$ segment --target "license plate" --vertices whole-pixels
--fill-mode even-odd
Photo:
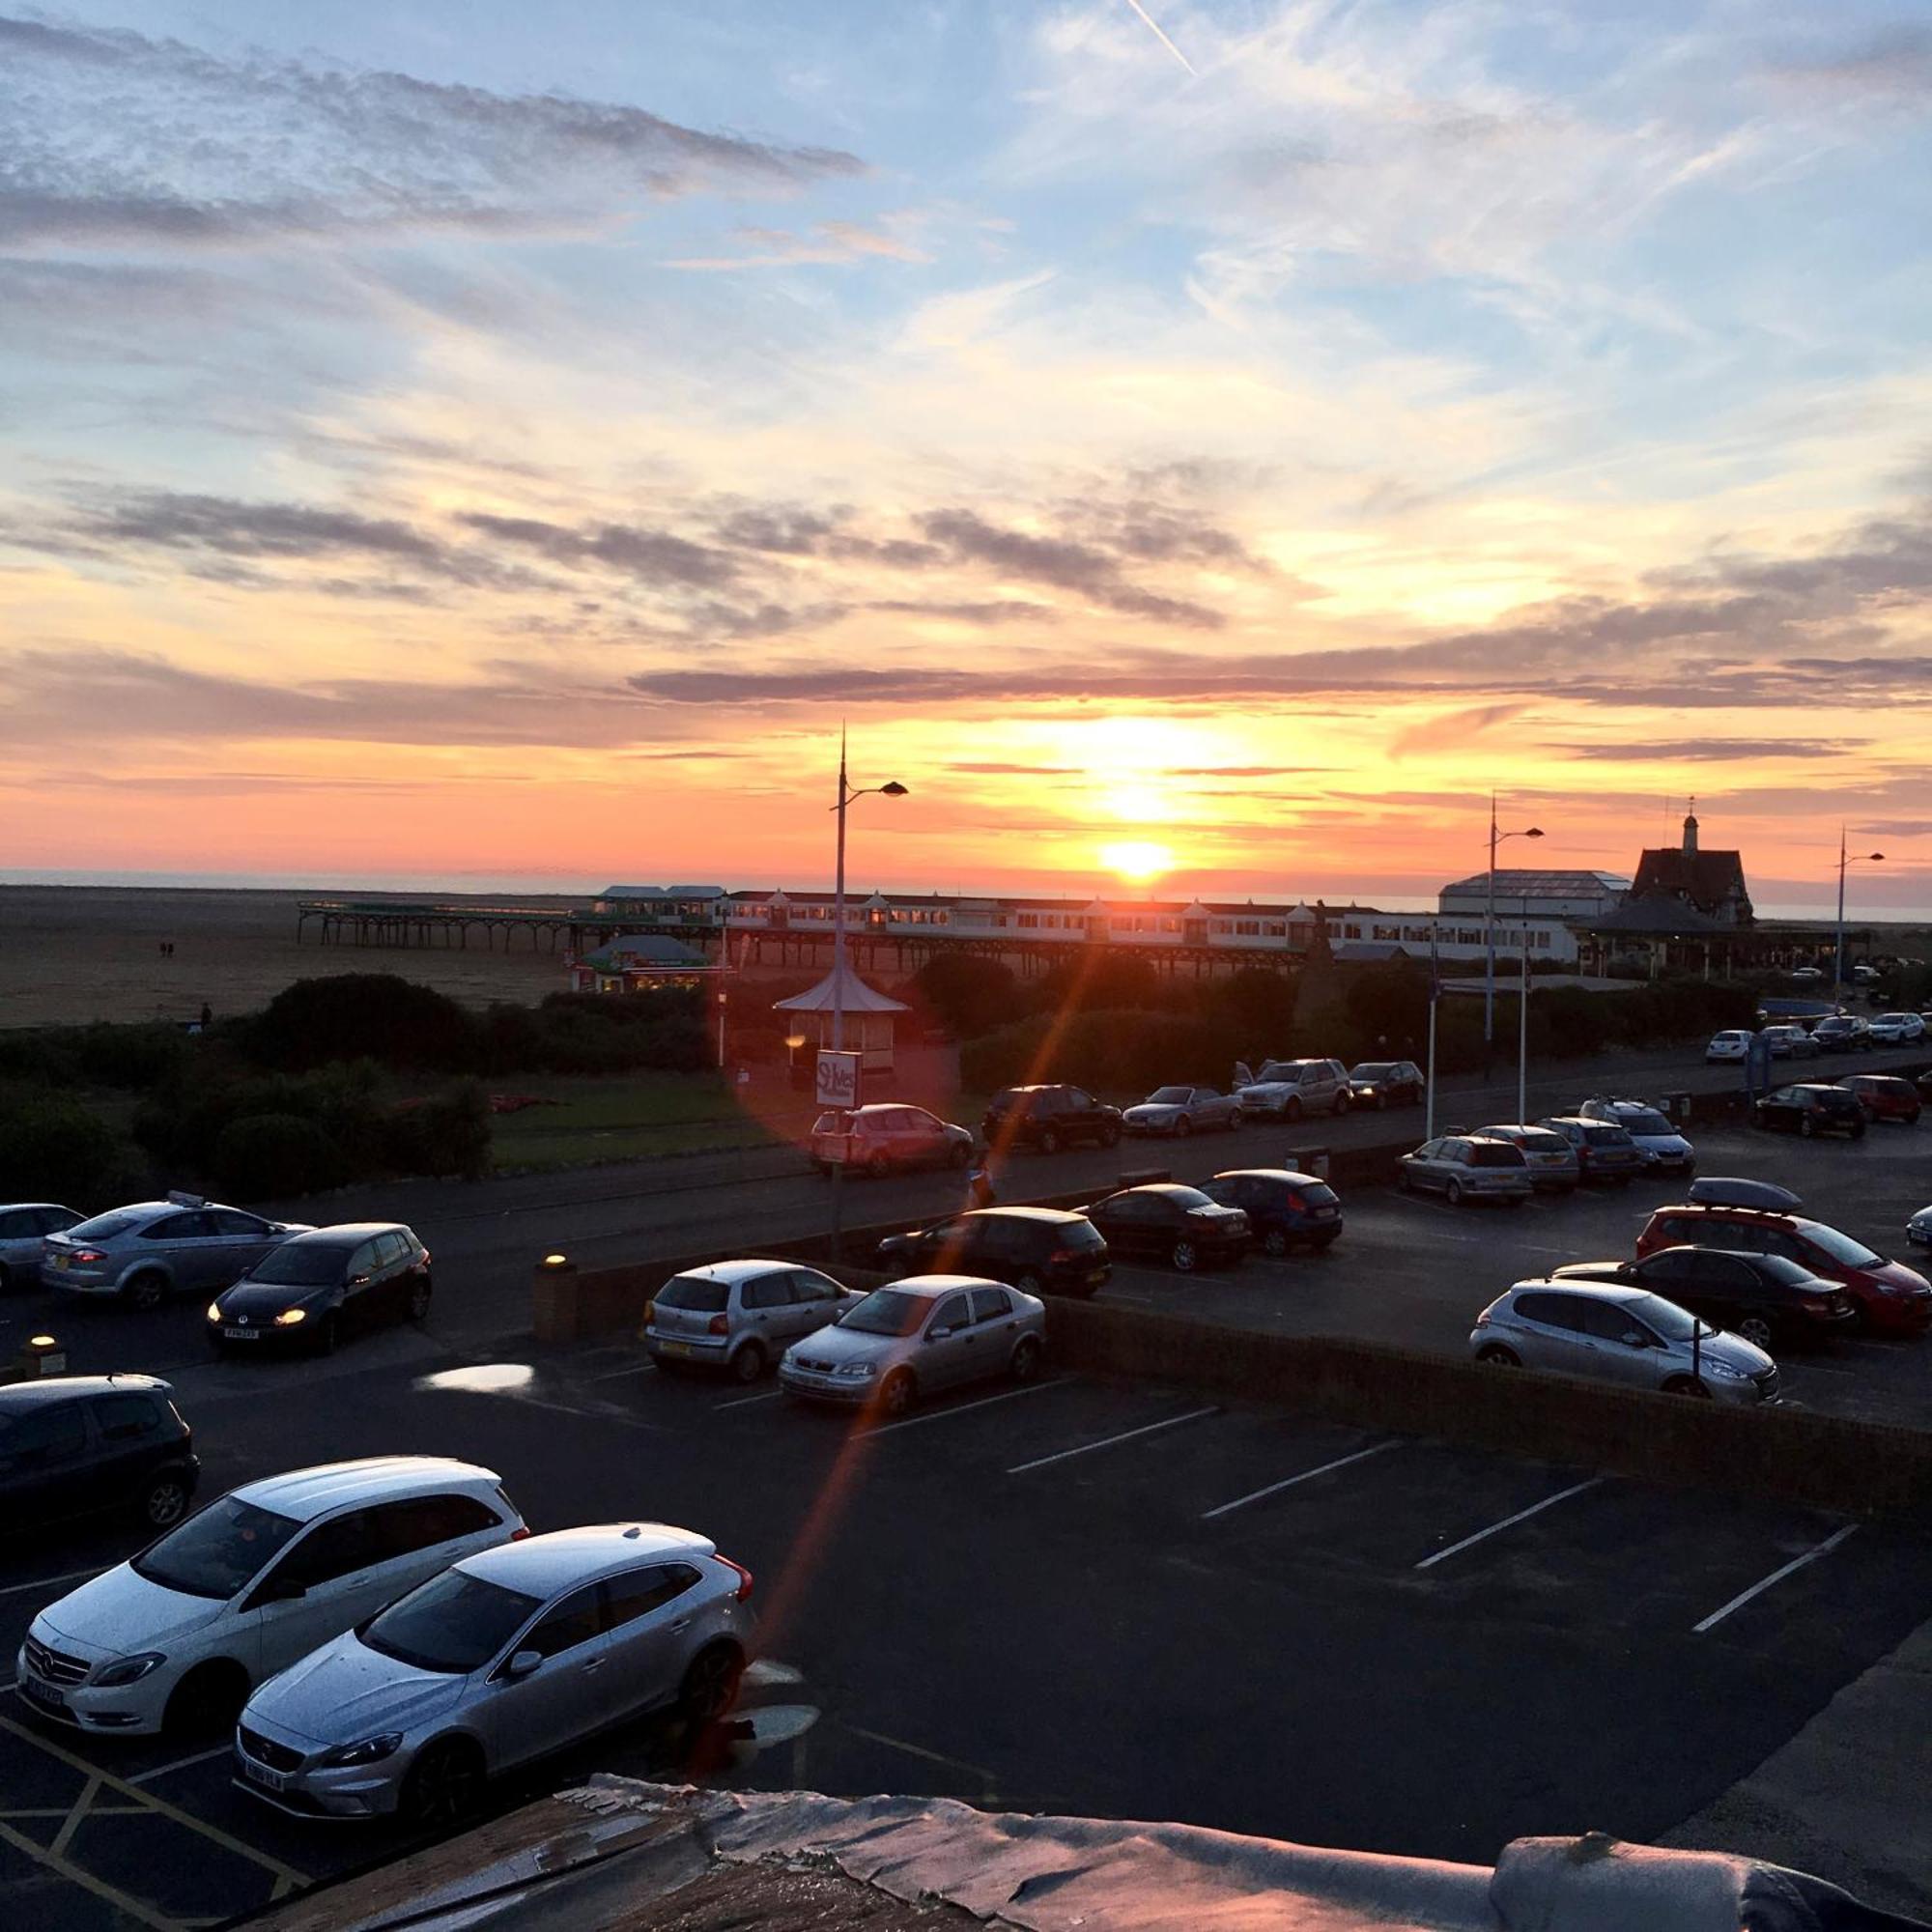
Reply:
[[[66,1255],[59,1255],[54,1258],[54,1264],[57,1270],[67,1270],[70,1266],[71,1258]]]
[[[243,1774],[249,1780],[268,1790],[280,1793],[286,1789],[288,1781],[286,1775],[260,1764],[243,1753],[241,1757],[241,1763]]]
[[[224,1327],[222,1331],[223,1337],[228,1340],[251,1342],[262,1338],[260,1330],[232,1327]]]
[[[1334,1218],[1336,1210],[1332,1206],[1319,1206],[1313,1209],[1313,1217],[1317,1219],[1327,1219]]]
[[[1089,1272],[1087,1276],[1088,1283],[1097,1285],[1102,1284],[1108,1279],[1108,1273],[1106,1269],[1096,1269]]]
[[[660,1344],[665,1352],[675,1356],[688,1357],[696,1352],[691,1344],[675,1341],[666,1341]]]
[[[33,1701],[51,1709],[65,1709],[65,1695],[59,1689],[43,1683],[29,1675],[22,1677],[18,1686],[23,1694]]]

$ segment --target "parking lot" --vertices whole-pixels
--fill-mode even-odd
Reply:
[[[1484,1859],[1514,1834],[1600,1827],[1640,1838],[1667,1830],[1747,1772],[1923,1616],[1932,1549],[1892,1530],[1803,1509],[1757,1505],[1212,1404],[1181,1392],[1056,1376],[1024,1389],[989,1384],[886,1425],[801,1408],[773,1391],[657,1377],[626,1344],[523,1361],[469,1362],[422,1336],[399,1332],[310,1368],[209,1363],[176,1378],[207,1463],[207,1493],[297,1463],[384,1449],[463,1454],[498,1470],[536,1527],[638,1515],[691,1524],[755,1571],[764,1658],[747,1699],[755,1732],[718,1776],[758,1785],[935,1792],[991,1804],[1193,1821],[1322,1844]],[[206,1923],[400,1848],[393,1831],[303,1826],[232,1789],[221,1746],[111,1745],[48,1729],[11,1700],[0,1714],[0,1873],[20,1917],[66,1926]],[[4,1670],[33,1612],[133,1543],[111,1529],[6,1552],[0,1570]],[[500,1795],[503,1803],[592,1769],[665,1772],[664,1739],[629,1733],[584,1748]]]

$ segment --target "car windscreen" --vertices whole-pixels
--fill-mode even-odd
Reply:
[[[541,1604],[541,1600],[452,1569],[427,1581],[384,1609],[358,1630],[357,1636],[368,1647],[419,1670],[448,1674],[468,1674],[490,1662]]]
[[[1884,1257],[1839,1231],[1823,1225],[1813,1225],[1804,1230],[1805,1238],[1837,1264],[1861,1267],[1883,1264]]]
[[[134,1231],[145,1225],[153,1216],[146,1212],[133,1212],[122,1210],[102,1214],[77,1224],[65,1231],[68,1237],[83,1241],[103,1242]]]
[[[1165,1104],[1179,1105],[1186,1104],[1192,1096],[1192,1089],[1180,1086],[1165,1086],[1154,1091],[1149,1097],[1149,1104]]]
[[[131,1569],[143,1578],[157,1585],[199,1597],[226,1601],[243,1587],[301,1528],[299,1521],[228,1495],[194,1516],[131,1560]]]
[[[1621,1112],[1618,1122],[1626,1132],[1634,1135],[1664,1136],[1673,1135],[1677,1130],[1664,1115],[1653,1108]]]
[[[1621,1305],[1632,1316],[1668,1341],[1689,1341],[1694,1333],[1713,1334],[1717,1332],[1709,1323],[1701,1322],[1677,1305],[1659,1296],[1644,1293]]]
[[[1510,1143],[1470,1141],[1470,1165],[1485,1168],[1519,1168],[1525,1165],[1524,1157],[1520,1149]]]
[[[352,1249],[336,1243],[304,1244],[298,1241],[286,1243],[271,1252],[250,1271],[250,1280],[264,1284],[314,1287],[342,1281]]]
[[[1394,1072],[1394,1063],[1370,1063],[1358,1065],[1350,1070],[1349,1078],[1352,1081],[1367,1083],[1390,1078]]]
[[[1622,1126],[1594,1126],[1584,1129],[1584,1138],[1589,1145],[1604,1147],[1628,1147],[1633,1145],[1629,1134]]]
[[[728,1301],[728,1284],[715,1279],[692,1276],[678,1276],[667,1282],[654,1298],[659,1305],[676,1310],[710,1314],[725,1312]]]
[[[926,1297],[893,1290],[879,1290],[871,1293],[840,1318],[838,1325],[842,1329],[862,1333],[898,1337],[917,1333],[932,1304]]]

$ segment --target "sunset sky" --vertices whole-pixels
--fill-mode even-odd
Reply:
[[[561,0],[546,9],[478,0],[103,0],[0,22],[0,875],[141,871],[593,889],[611,880],[827,884],[838,727],[849,722],[856,782],[911,786],[852,813],[855,887],[1092,890],[1164,861],[1163,891],[1412,899],[1483,866],[1490,787],[1543,865],[1630,871],[1696,799],[1706,845],[1740,846],[1760,910],[1828,908],[1841,818],[1889,859],[1855,875],[1858,911],[1901,918],[1932,900],[1932,14],[1905,1],[1551,0],[1546,5],[1148,0],[1167,43],[1123,0]]]

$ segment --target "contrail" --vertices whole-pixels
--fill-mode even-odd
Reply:
[[[1198,77],[1197,71],[1185,56],[1149,13],[1140,0],[1125,0],[1129,7],[1189,74]]]

